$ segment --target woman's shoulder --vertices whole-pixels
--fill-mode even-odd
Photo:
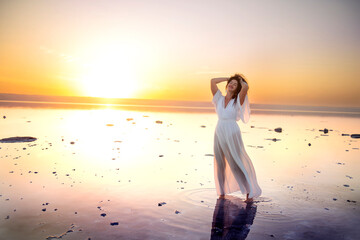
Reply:
[[[220,90],[218,89],[214,95],[213,96],[212,102],[215,104],[220,101],[223,97],[223,96]]]
[[[223,96],[222,92],[221,92],[219,88],[216,93],[216,94],[220,94],[218,95]]]

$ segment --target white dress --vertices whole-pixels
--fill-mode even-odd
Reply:
[[[249,198],[257,197],[260,196],[262,191],[258,184],[254,168],[250,159],[245,150],[241,134],[240,129],[237,123],[240,119],[246,124],[248,121],[251,113],[247,94],[242,106],[240,103],[240,95],[238,95],[236,105],[233,105],[235,99],[231,99],[225,109],[225,98],[219,89],[213,97],[212,102],[214,104],[218,118],[214,136],[214,169],[216,190],[218,195],[232,193],[240,190],[244,194],[249,193]]]

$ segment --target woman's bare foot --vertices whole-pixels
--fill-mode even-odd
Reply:
[[[249,194],[247,194],[245,202],[250,203],[248,202],[253,202],[253,198],[248,198]]]

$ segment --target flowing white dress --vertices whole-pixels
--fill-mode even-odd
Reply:
[[[214,138],[214,169],[216,190],[218,195],[232,193],[240,190],[244,194],[249,193],[249,198],[258,197],[260,196],[262,191],[258,184],[254,168],[251,160],[245,150],[241,134],[240,129],[237,123],[240,119],[245,123],[248,122],[251,112],[247,94],[242,106],[240,103],[240,95],[238,95],[236,105],[233,105],[235,99],[231,99],[225,108],[225,98],[219,89],[213,97],[212,102],[214,104],[216,112],[218,116],[218,120],[215,131]]]

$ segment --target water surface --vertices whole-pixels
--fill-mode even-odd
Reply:
[[[251,204],[244,203],[245,196],[238,192],[220,200],[216,195],[213,176],[213,136],[217,118],[215,113],[191,111],[172,112],[140,111],[104,107],[95,109],[4,107],[0,109],[0,138],[19,136],[30,136],[38,138],[35,142],[0,143],[0,239],[137,239],[218,239],[233,236],[240,239],[355,239],[360,233],[357,224],[360,220],[358,203],[360,182],[357,176],[360,168],[359,140],[341,134],[360,133],[359,117],[291,114],[253,114],[248,124],[239,123],[246,149],[254,164],[259,184],[264,193]],[[282,126],[282,134],[272,130]],[[318,130],[329,129],[327,134]]]

